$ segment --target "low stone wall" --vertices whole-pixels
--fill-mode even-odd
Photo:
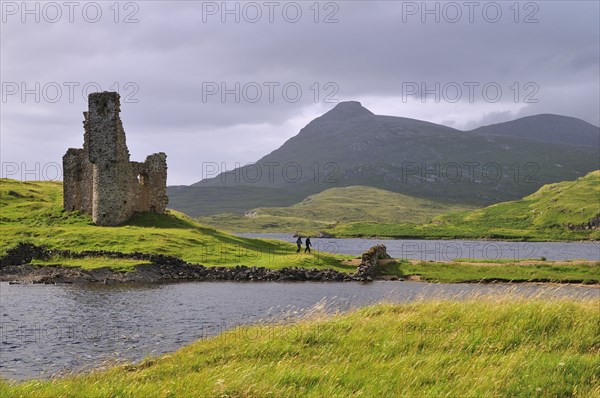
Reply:
[[[34,245],[30,243],[19,243],[16,247],[9,249],[4,257],[0,258],[0,266],[28,264],[34,259],[43,260],[47,260],[55,256],[74,258],[103,257],[121,259],[129,259],[145,261],[149,261],[155,264],[172,265],[182,265],[186,263],[177,257],[157,254],[149,254],[137,252],[127,253],[100,250],[76,252],[58,249],[50,250],[43,247]]]
[[[379,266],[379,259],[387,259],[391,257],[387,253],[387,249],[385,245],[381,244],[373,247],[363,254],[361,260],[361,264],[357,267],[357,271],[354,275],[355,280],[367,281],[371,281],[375,276],[378,270]]]
[[[594,230],[600,228],[600,215],[591,219],[586,223],[581,224],[577,224],[575,225],[571,223],[569,223],[566,225],[569,230]]]
[[[9,249],[4,257],[0,258],[0,267],[11,265],[17,265],[26,264],[30,263],[33,259],[45,259],[47,255],[47,251],[42,247],[36,246],[32,244],[26,243],[19,243],[16,247]]]
[[[66,283],[102,283],[106,284],[139,282],[144,283],[193,280],[198,281],[303,281],[328,282],[339,282],[355,280],[351,275],[328,269],[324,270],[296,268],[287,268],[274,270],[258,267],[237,266],[233,267],[207,267],[187,264],[183,265],[145,264],[136,266],[133,272],[117,272],[104,268],[85,270],[75,267],[67,267],[56,265],[39,266],[27,264],[21,265],[11,265],[0,268],[0,281],[28,283],[43,283],[47,284]]]

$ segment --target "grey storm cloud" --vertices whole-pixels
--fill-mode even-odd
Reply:
[[[200,179],[198,172],[202,160],[226,164],[228,168],[253,161],[277,148],[310,120],[333,107],[337,100],[358,100],[375,112],[418,118],[466,129],[538,113],[555,113],[581,118],[598,126],[600,105],[599,2],[583,1],[513,2],[473,2],[472,16],[463,2],[344,1],[316,2],[242,2],[154,1],[115,2],[76,2],[72,22],[62,2],[54,3],[63,9],[59,19],[47,2],[27,2],[29,13],[23,11],[23,2],[2,1],[1,48],[0,66],[2,89],[0,118],[3,176],[7,176],[4,164],[32,167],[37,163],[59,162],[67,147],[80,147],[82,140],[82,112],[86,110],[85,93],[96,89],[120,91],[122,99],[122,115],[133,159],[152,150],[168,152],[169,184],[190,184]],[[488,83],[502,88],[502,94],[496,103],[483,98],[481,88]],[[448,88],[438,102],[430,90]],[[465,83],[477,83],[471,102]],[[456,103],[446,97],[456,97],[456,84],[463,90]],[[222,100],[222,87],[231,91]],[[103,14],[94,22],[97,7]],[[295,23],[297,8],[303,13]],[[57,99],[56,85],[63,91]],[[22,97],[23,87],[31,92]],[[269,7],[274,7],[270,23]],[[524,101],[528,94],[535,101]]]

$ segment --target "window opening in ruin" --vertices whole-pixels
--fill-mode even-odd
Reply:
[[[148,182],[148,175],[144,173],[140,173],[137,175],[137,179],[138,183],[142,186],[145,186]]]

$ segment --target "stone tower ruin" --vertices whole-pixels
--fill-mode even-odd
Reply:
[[[66,211],[79,211],[91,215],[96,225],[108,226],[121,224],[138,212],[164,213],[168,200],[166,192],[167,167],[166,162],[166,154],[161,152],[148,156],[144,162],[132,162],[126,143],[126,139],[120,116],[120,95],[115,92],[90,93],[88,100],[88,112],[84,112],[84,141],[82,149],[69,148],[63,158],[63,167],[64,207]]]

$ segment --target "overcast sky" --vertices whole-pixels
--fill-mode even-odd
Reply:
[[[141,161],[150,153],[161,151],[168,153],[169,185],[191,184],[201,179],[202,162],[224,163],[228,169],[254,161],[280,146],[314,118],[332,108],[337,101],[356,100],[375,113],[422,119],[465,130],[538,113],[554,113],[577,117],[598,126],[600,116],[599,1],[585,1],[493,2],[428,2],[425,10],[421,1],[247,2],[155,1],[113,2],[40,2],[2,1],[1,60],[2,101],[0,110],[2,177],[21,179],[55,179],[66,148],[83,146],[82,112],[87,108],[85,92],[100,90],[121,92],[121,114],[132,159]]]

